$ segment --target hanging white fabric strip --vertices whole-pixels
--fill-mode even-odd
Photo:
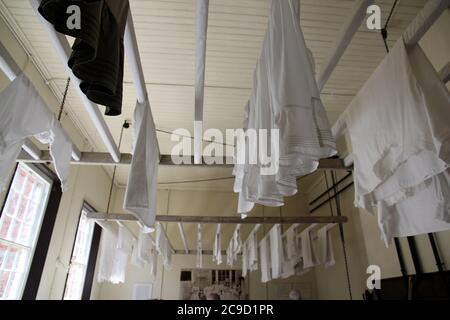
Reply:
[[[139,240],[134,240],[133,243],[133,247],[131,256],[130,261],[132,265],[141,269],[145,267],[145,262],[139,257],[138,244]]]
[[[262,283],[266,283],[270,281],[271,279],[271,272],[270,270],[271,266],[269,244],[268,240],[265,236],[261,241],[259,245],[260,254],[261,274],[261,281]]]
[[[197,46],[196,51],[196,73],[195,96],[195,111],[194,134],[194,161],[196,165],[201,163],[202,148],[203,124],[204,88],[205,82],[206,53],[209,6],[209,0],[197,0],[196,9],[196,42]]]
[[[149,101],[147,100],[143,103],[137,103],[135,108],[133,128],[134,137],[133,138],[133,155],[124,202],[124,209],[134,215],[144,224],[146,232],[152,232],[154,229],[156,215],[157,193],[158,168],[160,153],[156,134],[156,130],[150,107]]]
[[[162,256],[163,262],[164,267],[169,271],[172,267],[172,256],[174,253],[174,251],[161,224],[157,222],[156,227],[156,232],[155,243],[156,249],[161,256]]]
[[[250,271],[254,271],[258,270],[258,250],[257,233],[257,229],[258,231],[260,225],[257,225],[250,234],[248,240],[247,239],[248,251],[248,266]]]
[[[133,250],[134,237],[128,229],[123,225],[119,225],[118,231],[118,235],[117,248],[123,251],[129,255],[131,255]]]
[[[197,268],[202,268],[203,266],[203,259],[202,255],[203,251],[202,244],[202,225],[200,224],[198,224],[197,229],[198,227],[197,248],[197,259],[196,264]]]
[[[122,250],[118,248],[118,232],[117,225],[113,223],[101,221],[102,222],[98,222],[103,228],[101,243],[100,248],[99,261],[98,282],[110,282],[114,284],[125,283],[125,275],[128,258],[128,254]]]
[[[241,225],[237,225],[235,230],[233,234],[232,241],[232,247],[233,257],[233,261],[236,261],[237,259],[238,254],[240,254],[242,250],[242,244],[240,231],[241,227]]]
[[[330,230],[331,226],[329,225],[322,228],[317,232],[318,238],[320,257],[320,261],[325,268],[331,267],[331,266],[335,265],[335,261],[333,248],[332,241],[330,233]]]
[[[318,255],[316,251],[316,249],[313,242],[311,238],[311,231],[313,227],[314,226],[311,226],[302,231],[300,235],[301,239],[301,245],[303,264],[303,269],[307,269],[312,268],[320,264],[320,262],[318,259]]]
[[[213,254],[213,262],[216,262],[218,266],[222,264],[222,262],[221,235],[221,224],[218,224],[217,226],[214,243]]]
[[[249,267],[248,262],[248,249],[247,242],[245,242],[242,247],[242,277],[246,278]]]
[[[282,264],[284,259],[283,255],[283,251],[281,233],[281,225],[276,225],[269,231],[270,249],[270,255],[272,275],[272,279],[277,279],[281,277],[282,271]]]
[[[4,190],[8,178],[14,167],[15,162],[20,152],[22,146],[26,138],[35,137],[41,142],[50,144],[50,153],[54,163],[56,172],[61,182],[63,192],[66,189],[69,173],[72,148],[72,144],[68,136],[61,127],[54,114],[50,112],[45,103],[31,82],[24,74],[20,74],[15,79],[5,90],[0,93],[0,191]]]

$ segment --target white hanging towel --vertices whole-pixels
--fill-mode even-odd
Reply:
[[[66,189],[69,173],[72,149],[72,145],[69,138],[62,128],[54,115],[47,107],[45,103],[33,85],[24,74],[20,74],[15,79],[4,91],[0,93],[0,191],[5,189],[7,180],[13,168],[22,146],[26,138],[35,137],[42,143],[50,144],[50,154],[54,162],[56,172],[61,182],[63,192]]]
[[[145,232],[152,232],[154,228],[156,216],[158,168],[160,155],[155,126],[150,108],[150,104],[147,99],[144,103],[137,103],[135,108],[133,129],[134,134],[133,149],[133,154],[123,208],[138,218],[146,227]]]
[[[283,256],[283,250],[281,232],[281,225],[276,225],[269,231],[270,249],[270,257],[271,263],[272,279],[277,279],[281,277],[282,271],[282,265],[284,257]]]
[[[249,268],[248,263],[248,247],[246,242],[245,242],[242,247],[242,277],[246,278],[247,274]]]
[[[139,256],[139,251],[138,244],[139,240],[134,240],[133,243],[133,248],[131,256],[131,264],[136,267],[141,268],[141,269],[145,267],[145,263]]]
[[[220,225],[218,225],[218,226],[215,237],[213,251],[213,262],[216,262],[218,266],[222,264],[222,255],[221,242],[221,238]]]
[[[170,243],[160,223],[157,223],[156,226],[156,238],[155,236],[156,248],[157,252],[162,256],[163,262],[164,267],[169,271],[172,267],[172,256],[174,252]]]
[[[250,235],[247,241],[247,246],[248,246],[247,250],[248,258],[248,267],[250,271],[257,271],[258,269],[258,248],[257,235],[255,231],[253,231]]]
[[[316,254],[316,249],[311,238],[311,231],[312,227],[308,227],[300,234],[303,265],[303,269],[307,269],[312,268],[320,264],[317,253]]]
[[[197,249],[196,264],[197,268],[202,268],[203,266],[203,260],[202,249],[203,251],[202,244],[202,228],[201,224],[198,224],[198,234],[197,245]]]
[[[298,227],[294,226],[289,228],[285,235],[283,239],[283,247],[284,257],[282,267],[282,278],[285,279],[295,275],[296,274],[295,267],[301,260],[301,251],[298,244],[297,237],[297,228]]]
[[[100,250],[99,261],[98,282],[110,282],[114,284],[124,283],[128,257],[127,253],[118,248],[118,232],[117,225],[109,222],[97,221],[103,227]]]
[[[233,241],[230,241],[229,245],[228,246],[226,251],[227,259],[227,265],[231,267],[235,266],[234,265],[234,261],[233,246]]]
[[[266,283],[270,281],[271,279],[271,272],[270,267],[271,269],[271,259],[270,255],[268,239],[267,238],[263,238],[260,243],[259,246],[260,253],[261,275],[261,281],[262,283]]]
[[[330,233],[330,225],[329,225],[322,228],[317,232],[318,238],[320,257],[320,262],[327,268],[332,266],[335,265],[335,261],[333,248],[332,241]]]
[[[121,225],[119,225],[118,231],[118,235],[117,248],[123,251],[129,255],[131,256],[132,254],[133,249],[134,237],[132,233],[125,226]]]
[[[236,261],[237,259],[238,254],[240,254],[242,250],[242,243],[240,233],[240,225],[238,225],[233,233],[232,242],[233,261]]]

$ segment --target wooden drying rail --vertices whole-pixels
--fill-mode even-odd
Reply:
[[[317,223],[321,224],[338,223],[348,223],[348,218],[344,216],[308,216],[286,217],[249,217],[243,219],[237,215],[235,216],[188,216],[183,215],[179,216],[175,215],[156,215],[156,222],[179,223],[222,224],[308,224]],[[97,220],[120,221],[138,221],[136,217],[130,214],[113,214],[97,213],[87,213],[86,218]]]
[[[97,165],[101,166],[114,165],[130,165],[131,163],[132,155],[127,153],[120,155],[120,162],[115,162],[109,153],[86,152],[82,152],[79,161],[72,161],[72,165]],[[41,151],[37,157],[32,157],[23,151],[18,158],[17,161],[28,163],[49,163],[53,161],[50,155],[49,151]],[[343,159],[321,159],[319,166],[319,170],[352,170],[352,167],[347,167],[345,164]],[[215,164],[209,165],[204,162],[199,165],[195,165],[193,157],[191,157],[190,164],[183,164],[179,166],[194,166],[217,167],[226,167],[233,168],[233,164],[227,164],[227,160],[231,163],[231,159],[223,158],[223,164]],[[161,155],[160,160],[160,166],[178,166],[172,160],[171,155]],[[203,158],[208,159],[208,156]]]

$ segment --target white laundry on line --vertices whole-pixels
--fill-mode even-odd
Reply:
[[[282,271],[282,265],[284,257],[283,254],[283,248],[282,243],[283,245],[281,234],[281,225],[276,225],[269,231],[270,251],[271,268],[272,274],[272,279],[277,279],[281,277]]]
[[[352,102],[343,117],[348,129],[353,147],[355,164],[355,183],[356,205],[378,215],[382,237],[388,246],[394,236],[400,237],[440,231],[450,229],[449,197],[444,193],[446,177],[444,171],[449,167],[450,158],[450,94],[419,46],[407,50],[401,39],[383,61]],[[417,198],[425,202],[418,205]],[[435,190],[440,196],[432,195]]]
[[[262,175],[262,163],[255,164],[237,165],[234,171],[236,178],[234,190],[240,193],[238,208],[238,212],[242,214],[251,211],[255,203],[275,207],[284,205],[283,197],[297,194],[296,177],[311,173],[316,170],[320,159],[334,155],[336,150],[330,127],[315,80],[310,51],[306,47],[305,41],[298,20],[296,8],[299,4],[298,0],[273,0],[269,19],[269,23],[262,50],[254,75],[253,90],[245,111],[244,130],[268,130],[267,148],[274,151],[271,139],[272,134],[280,148],[279,161],[280,167],[276,174]],[[245,153],[251,155],[255,153],[255,146],[250,146],[250,150]],[[277,141],[276,132],[272,129],[279,129],[279,137]]]
[[[259,246],[260,254],[261,277],[261,283],[266,283],[270,281],[271,279],[271,272],[270,268],[271,268],[271,260],[269,247],[268,240],[267,238],[263,238],[260,242]]]
[[[134,135],[133,148],[133,155],[124,202],[124,209],[136,216],[146,227],[145,231],[152,232],[154,228],[156,216],[157,194],[158,166],[160,156],[155,126],[150,108],[150,104],[147,99],[144,103],[137,103],[135,108],[133,128]]]
[[[300,233],[301,245],[302,256],[303,264],[303,269],[307,269],[312,268],[320,264],[316,250],[317,250],[313,241],[311,237],[311,231],[312,227],[309,227],[304,230]]]
[[[172,267],[172,256],[174,253],[173,249],[160,223],[156,223],[156,233],[155,242],[156,242],[155,246],[157,251],[162,257],[164,267],[169,271]]]
[[[248,265],[249,271],[254,271],[258,270],[258,250],[257,235],[255,231],[252,231],[247,241],[247,246],[248,246],[247,250],[248,258]]]
[[[124,283],[128,257],[128,253],[118,248],[118,234],[117,225],[114,223],[102,221],[97,221],[103,228],[100,248],[98,272],[98,282],[110,282],[114,284]]]
[[[335,265],[334,251],[333,250],[332,239],[330,233],[329,226],[322,227],[324,228],[319,229],[317,233],[319,246],[320,260],[321,264],[322,264],[327,268],[332,266]]]
[[[221,237],[220,228],[219,226],[215,236],[213,251],[213,262],[216,262],[218,266],[222,264]]]
[[[72,149],[72,144],[69,138],[60,125],[55,116],[47,107],[45,103],[31,82],[24,74],[20,74],[16,78],[4,91],[0,93],[0,191],[4,190],[8,177],[13,169],[16,160],[20,152],[22,146],[26,138],[33,137],[37,138],[41,143],[50,144],[50,154],[54,162],[55,170],[61,182],[63,192],[66,189],[69,173]]]

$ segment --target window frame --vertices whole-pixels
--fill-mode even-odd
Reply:
[[[101,233],[101,228],[98,224],[94,222],[88,257],[81,298],[81,300],[90,300],[96,264],[97,256],[99,248]],[[76,238],[79,230],[80,222],[83,212],[83,210],[90,212],[98,212],[85,200],[82,205],[78,219],[77,226],[73,241],[72,248],[70,256],[69,267],[67,270],[64,286],[62,293],[61,300],[64,300],[64,296],[67,288],[67,283],[69,278],[70,268],[76,243]]]
[[[46,260],[56,218],[62,196],[62,192],[59,179],[56,174],[43,164],[37,164],[23,163],[38,174],[43,179],[49,183],[50,187],[43,214],[40,224],[37,230],[37,235],[36,242],[33,249],[30,253],[31,261],[27,272],[22,290],[20,299],[25,300],[35,300],[38,292],[42,275]],[[0,214],[0,219],[5,208],[8,197],[10,196],[12,184],[19,165],[17,162],[10,180],[9,186],[2,204]]]

